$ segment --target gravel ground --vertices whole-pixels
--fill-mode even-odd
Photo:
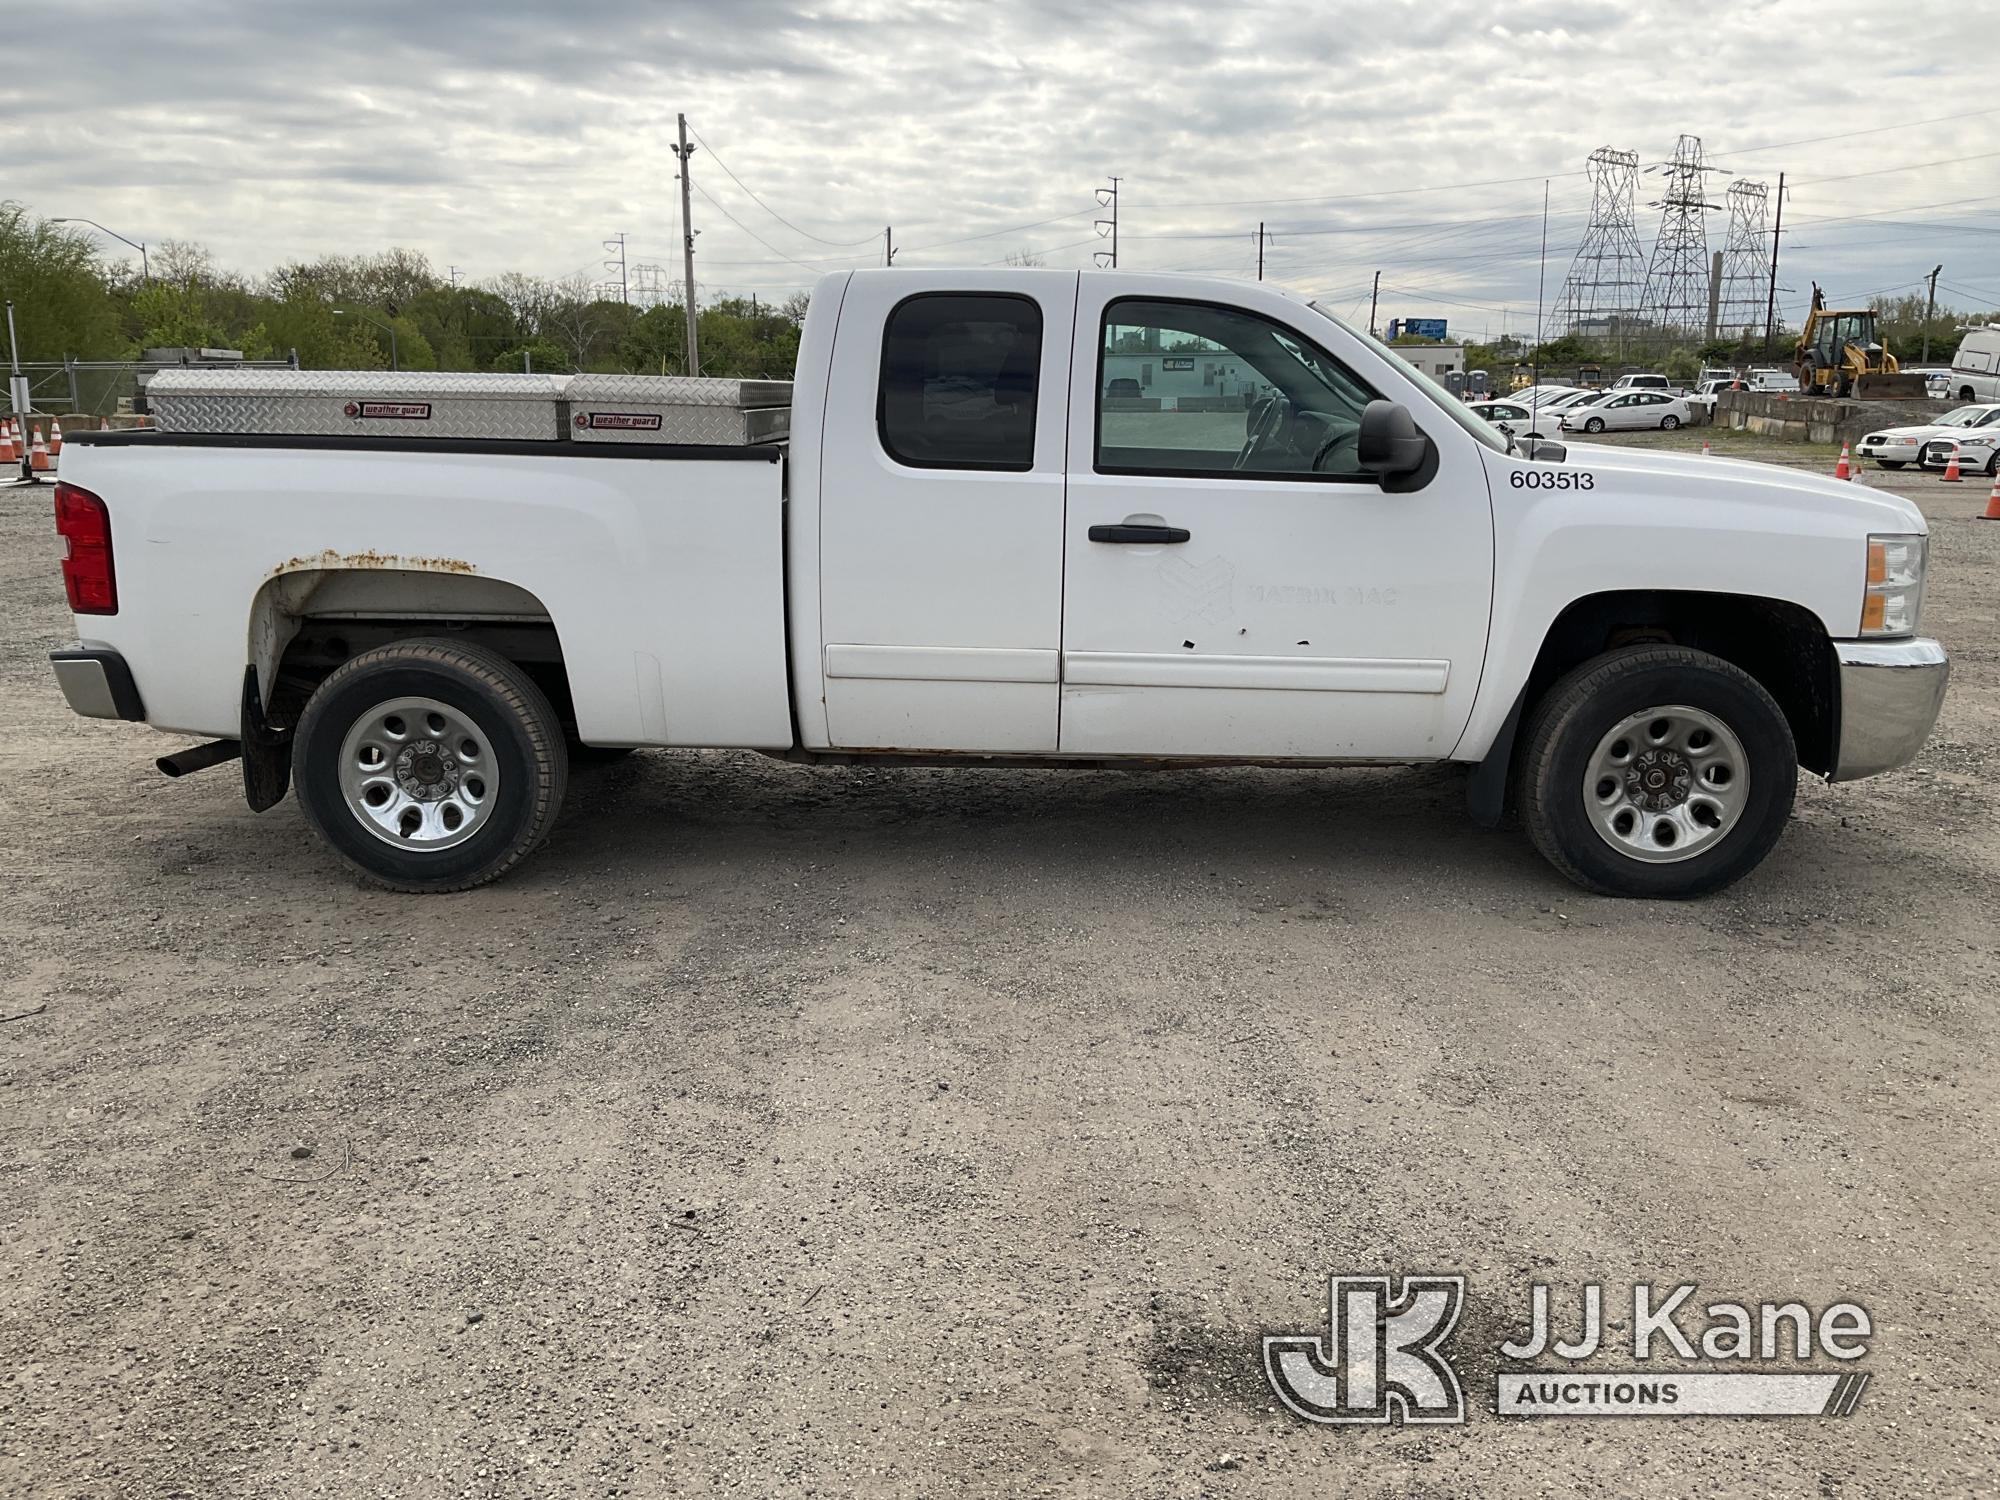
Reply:
[[[0,1493],[23,1496],[863,1495],[1004,1496],[1904,1495],[1995,1490],[1995,1136],[1994,996],[2000,992],[2000,526],[1972,523],[1985,488],[1870,475],[1922,498],[1936,530],[1927,625],[1957,657],[1943,723],[1917,767],[1854,787],[1803,786],[1793,827],[1760,873],[1721,897],[1677,906],[1593,899],[1559,881],[1515,830],[1477,831],[1452,769],[1158,774],[805,769],[738,754],[647,754],[579,778],[554,840],[512,880],[461,897],[403,899],[359,887],[311,843],[294,803],[251,816],[230,768],[171,783],[150,769],[158,736],[69,716],[43,659],[67,634],[45,492],[0,491],[0,1139]],[[1876,1318],[1867,1401],[1849,1420],[1531,1421],[1490,1415],[1492,1353],[1535,1281],[1701,1283],[1701,1297],[1859,1299]],[[1475,1410],[1458,1428],[1313,1428],[1279,1411],[1258,1370],[1257,1334],[1323,1329],[1329,1272],[1462,1270],[1473,1291],[1458,1335]]]

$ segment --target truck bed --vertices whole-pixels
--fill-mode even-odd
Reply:
[[[127,432],[76,435],[62,457],[61,478],[106,500],[121,568],[117,615],[78,617],[84,645],[121,651],[143,689],[146,720],[161,729],[224,737],[239,732],[242,681],[216,664],[252,660],[266,689],[298,616],[326,612],[325,586],[343,589],[331,613],[367,616],[369,597],[353,580],[377,573],[422,579],[426,603],[472,620],[556,621],[580,738],[596,744],[784,748],[793,743],[784,636],[783,447],[220,433]]]

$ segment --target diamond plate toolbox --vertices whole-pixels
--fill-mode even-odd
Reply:
[[[711,446],[739,446],[784,441],[788,436],[792,382],[586,373],[568,378],[569,435],[578,442],[654,443]]]
[[[560,442],[565,436],[562,380],[548,375],[487,373],[255,370],[216,368],[163,369],[148,383],[147,394],[155,419],[162,430],[195,433],[463,438]]]

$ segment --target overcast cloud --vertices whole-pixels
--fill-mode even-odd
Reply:
[[[2000,98],[1992,86],[2000,13],[1988,0],[1579,3],[1575,0],[1381,0],[1193,5],[1074,0],[709,0],[443,3],[73,0],[8,25],[13,55],[0,86],[0,193],[47,215],[89,216],[134,239],[192,238],[252,274],[292,259],[407,245],[475,280],[510,269],[604,277],[602,239],[626,230],[631,263],[658,262],[679,276],[673,117],[682,109],[710,149],[695,156],[698,275],[705,288],[779,295],[838,265],[880,263],[882,226],[894,224],[900,264],[979,263],[1029,251],[1055,266],[1091,263],[1095,186],[1122,177],[1122,264],[1253,275],[1257,221],[1271,227],[1270,276],[1349,309],[1384,269],[1383,316],[1436,313],[1474,331],[1533,323],[1544,174],[1552,175],[1548,298],[1554,299],[1589,202],[1583,158],[1604,143],[1662,160],[1682,130],[1700,135],[1717,164],[1716,199],[1734,175],[1792,178],[1783,279],[1798,306],[1812,277],[1839,295],[1909,287],[1941,260],[1949,302],[2000,306]]]

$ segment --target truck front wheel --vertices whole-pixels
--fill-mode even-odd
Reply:
[[[1587,662],[1556,683],[1536,705],[1525,728],[1518,801],[1527,830],[1539,851],[1564,875],[1588,889],[1615,895],[1685,898],[1720,890],[1755,868],[1779,839],[1794,803],[1797,751],[1784,713],[1756,679],[1713,654],[1674,646],[1645,646],[1616,651]]]
[[[494,880],[525,858],[551,829],[564,794],[568,768],[561,723],[546,697],[516,665],[482,646],[446,640],[400,641],[353,657],[322,682],[306,706],[294,738],[293,780],[309,823],[347,863],[381,885],[407,892],[460,891]]]

